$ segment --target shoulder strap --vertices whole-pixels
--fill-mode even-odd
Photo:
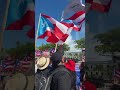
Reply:
[[[69,71],[67,69],[63,68],[59,68],[57,69],[51,73],[47,80],[47,82],[44,90],[50,90],[50,86],[53,75],[57,73],[58,72],[63,71],[67,72],[70,76],[71,78],[71,75]],[[49,85],[49,86],[48,87],[48,85]]]
[[[69,71],[65,68],[59,68],[52,72],[53,73],[49,76],[52,76],[58,72],[63,71],[64,71],[71,75]]]

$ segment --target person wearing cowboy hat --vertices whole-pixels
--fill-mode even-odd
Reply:
[[[35,90],[44,90],[42,88],[45,86],[46,82],[47,79],[50,74],[51,70],[50,66],[49,68],[50,60],[51,59],[44,57],[40,57],[39,59],[38,57],[36,64],[37,68],[37,72],[35,74]]]
[[[39,72],[40,71],[45,71],[49,68],[50,60],[50,59],[45,57],[42,57],[38,58],[36,63],[37,67],[37,71]]]

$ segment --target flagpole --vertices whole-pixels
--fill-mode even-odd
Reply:
[[[1,29],[2,31],[0,33],[0,53],[3,47],[3,40],[4,34],[3,36],[6,25],[8,12],[9,7],[10,3],[10,0],[7,0],[5,12],[2,25]]]
[[[57,45],[58,45],[57,43],[55,47],[55,53],[57,49]]]
[[[38,26],[35,39],[35,46],[36,48],[36,44],[38,36],[38,31],[40,27],[40,25],[41,13],[39,16]]]
[[[61,20],[62,22],[63,18],[64,10],[63,12],[62,10]]]

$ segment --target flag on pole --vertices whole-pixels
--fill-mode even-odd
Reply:
[[[65,26],[66,25],[73,24],[73,30],[80,31],[82,26],[82,24],[85,20],[85,11],[80,11],[76,13],[69,18],[62,21],[62,24],[63,22]]]
[[[76,13],[77,12],[81,10],[85,10],[85,6],[82,2],[82,0],[72,0],[67,6],[63,12],[62,15],[62,19],[63,19],[69,14],[72,12]]]
[[[33,27],[35,22],[34,19],[35,14],[34,11],[34,4],[32,0],[29,1],[25,0],[11,0],[10,3],[9,9],[8,12],[7,22],[6,26],[6,30],[22,30],[24,26],[28,25]]]
[[[85,11],[80,11],[74,14],[74,15],[67,19],[68,20],[72,20],[73,23],[77,23],[81,24],[85,19]]]
[[[53,31],[54,25],[46,18],[42,16],[39,18],[38,28],[38,32],[37,35],[38,33],[38,38],[43,38],[51,36]]]
[[[67,26],[73,25],[73,30],[78,31],[80,31],[82,26],[82,22],[81,24],[75,23],[74,24],[72,20],[71,20],[64,20],[60,23],[62,23]]]
[[[48,42],[53,43],[63,44],[63,41],[64,43],[67,38],[67,34],[69,36],[68,34],[70,33],[72,29],[70,27],[74,26],[72,25],[74,24],[71,24],[67,26],[60,22],[59,22],[53,18],[49,16],[42,14],[41,16],[40,23],[37,25],[39,26],[38,29],[38,38],[42,38],[49,37],[45,40]]]
[[[60,22],[49,16],[42,14],[41,13],[41,17],[39,19],[38,27],[38,31],[37,35],[38,33],[38,38],[43,38],[47,37],[46,41],[51,43],[62,44],[64,43],[70,34],[72,30],[75,30],[80,31],[80,30],[82,26],[82,24],[85,19],[85,11],[80,11],[74,14],[74,15],[67,19]]]

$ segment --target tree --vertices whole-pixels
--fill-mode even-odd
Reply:
[[[44,44],[46,45],[41,45],[39,48],[39,50],[46,50],[46,49],[50,50],[51,48],[55,48],[56,45],[54,44]],[[66,44],[64,44],[63,47],[64,51],[67,51],[71,48]],[[60,46],[58,44],[57,49],[58,50]]]
[[[108,56],[112,56],[112,60],[114,61],[115,53],[116,53],[120,52],[120,28],[117,28],[113,29],[107,32],[99,34],[96,35],[95,38],[99,44],[100,45],[96,45],[95,47],[95,51],[100,55]]]
[[[76,40],[75,43],[78,45],[75,45],[75,48],[85,48],[85,38],[81,38],[80,40]]]
[[[29,43],[19,45],[19,47],[11,48],[7,50],[7,53],[11,53],[9,54],[17,56],[16,55],[19,57],[20,56],[24,56],[26,54],[31,53],[35,51],[34,43],[31,43],[27,42]]]

